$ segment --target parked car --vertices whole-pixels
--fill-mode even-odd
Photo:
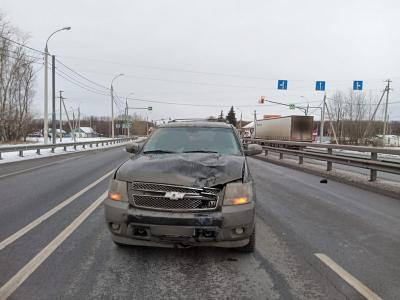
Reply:
[[[134,155],[117,169],[110,183],[108,197],[105,202],[105,219],[114,242],[118,245],[132,245],[170,247],[208,246],[236,248],[249,252],[255,251],[255,225],[254,221],[256,197],[254,186],[245,155],[261,154],[261,146],[253,144],[248,145],[246,150],[242,149],[236,130],[229,124],[213,122],[173,122],[158,126],[143,146],[133,143],[127,146],[126,150]]]
[[[40,132],[33,132],[35,133],[31,133],[26,136],[31,137],[39,137],[37,138],[42,137],[43,137],[43,134]]]

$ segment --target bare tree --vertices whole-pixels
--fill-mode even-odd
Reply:
[[[0,14],[0,110],[0,141],[16,140],[26,136],[32,116],[32,100],[34,95],[34,91],[33,87],[35,76],[33,65],[37,62],[38,58],[28,54],[26,48],[23,47],[27,40],[27,36],[23,34],[16,28],[5,21],[4,17]],[[13,42],[17,40],[18,44]]]
[[[359,144],[364,142],[363,137],[372,113],[373,97],[371,96],[367,96],[363,93],[356,93],[350,90],[347,95],[340,91],[338,91],[333,96],[329,104],[330,110],[332,112],[333,124],[338,137],[339,142],[342,143]],[[381,126],[381,122],[375,121],[370,128],[369,132],[370,136],[374,136],[378,133]]]

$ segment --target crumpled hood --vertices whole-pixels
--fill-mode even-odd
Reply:
[[[232,156],[220,155],[212,153],[185,153],[183,154],[164,154],[138,155],[127,161],[117,171],[115,179],[125,181],[135,181],[150,182],[197,187],[210,187],[236,180],[241,179],[244,165],[245,158],[241,156]]]

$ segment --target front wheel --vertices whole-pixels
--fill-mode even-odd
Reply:
[[[255,251],[256,241],[255,230],[255,226],[253,230],[253,231],[249,238],[249,243],[247,245],[238,248],[239,251],[249,253],[253,253]]]

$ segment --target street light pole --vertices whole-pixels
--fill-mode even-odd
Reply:
[[[56,143],[56,114],[55,109],[56,105],[55,84],[55,57],[56,56],[52,55],[52,144],[55,145]]]
[[[125,116],[125,124],[126,128],[125,133],[126,131],[128,138],[130,135],[130,130],[128,124],[129,123],[128,119],[129,111],[128,106],[128,102],[129,96],[134,94],[133,92],[131,93],[129,93],[126,98]]]
[[[114,131],[114,101],[113,84],[114,80],[121,76],[125,75],[123,74],[122,73],[117,75],[112,79],[111,84],[111,90],[110,88],[111,94],[111,134],[113,140],[115,138]]]
[[[44,126],[43,130],[44,142],[46,144],[48,144],[48,58],[49,54],[48,47],[48,43],[51,37],[56,33],[60,31],[66,30],[70,30],[72,28],[70,27],[65,27],[60,29],[53,32],[47,39],[44,51],[44,56],[45,54],[44,61]]]
[[[44,66],[44,126],[43,131],[44,143],[48,145],[48,51],[47,42],[46,45],[45,49]]]

